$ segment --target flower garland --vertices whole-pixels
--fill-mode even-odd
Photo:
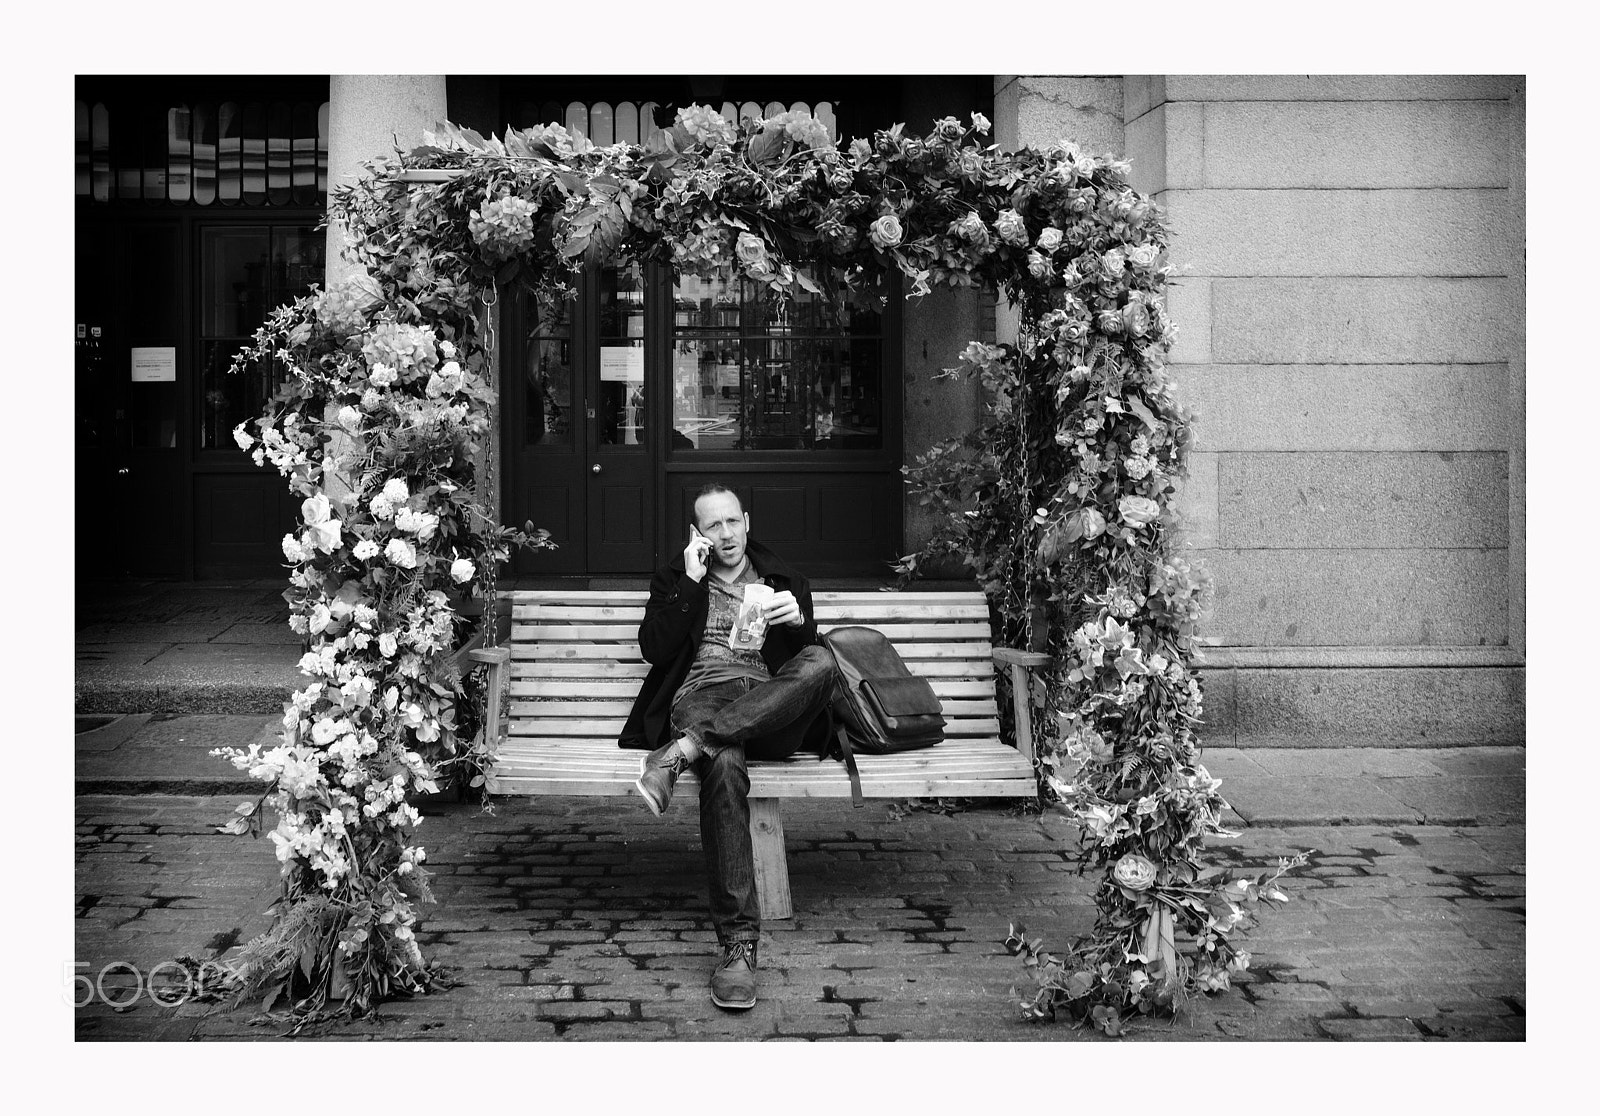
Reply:
[[[836,304],[882,305],[887,275],[906,275],[916,296],[938,285],[1001,287],[1023,315],[1020,345],[969,345],[961,361],[994,398],[981,429],[923,455],[906,473],[944,524],[928,547],[901,562],[907,577],[941,555],[968,562],[994,601],[1005,640],[1055,652],[1057,665],[1037,699],[1051,706],[1041,751],[1044,784],[1078,816],[1090,859],[1106,870],[1095,934],[1075,947],[1069,976],[1044,978],[1026,1006],[1036,1016],[1063,1004],[1098,1023],[1169,1003],[1186,988],[1220,988],[1244,957],[1226,939],[1239,920],[1215,917],[1217,897],[1237,888],[1198,869],[1201,846],[1226,806],[1197,758],[1194,726],[1202,709],[1193,632],[1207,585],[1168,549],[1173,479],[1183,474],[1189,420],[1172,399],[1162,366],[1174,330],[1164,308],[1166,230],[1155,207],[1127,184],[1128,165],[1062,144],[1010,153],[980,143],[989,121],[941,119],[924,138],[892,128],[839,149],[811,116],[794,113],[733,125],[711,109],[692,105],[644,144],[597,147],[555,125],[486,138],[451,124],[397,160],[377,162],[330,201],[370,279],[308,297],[274,315],[239,361],[282,360],[292,375],[267,417],[236,435],[260,464],[270,459],[303,498],[300,531],[285,539],[293,625],[312,642],[301,667],[313,680],[287,704],[282,743],[232,757],[272,787],[287,906],[250,955],[260,961],[246,989],[294,990],[297,963],[317,1007],[346,979],[353,1010],[431,980],[412,936],[416,903],[428,899],[408,794],[435,786],[441,767],[474,759],[454,730],[462,686],[449,667],[458,603],[514,545],[550,545],[546,534],[500,529],[471,496],[492,401],[474,298],[502,283],[570,294],[580,268],[618,258],[661,261],[682,274],[734,273],[786,297],[805,289]],[[452,169],[443,182],[408,182],[410,169]],[[260,804],[246,804],[229,830],[254,829]],[[1177,934],[1195,935],[1196,962],[1176,952]],[[1016,947],[1043,973],[1037,942]]]
[[[284,869],[285,903],[302,906],[301,917],[283,919],[250,952],[276,961],[245,972],[245,991],[273,1000],[286,995],[314,1008],[339,992],[358,1013],[384,995],[426,988],[428,969],[415,941],[416,902],[430,901],[424,851],[412,838],[420,817],[408,797],[438,791],[441,772],[460,766],[477,782],[493,756],[457,739],[456,717],[463,687],[451,667],[462,597],[478,590],[482,571],[509,556],[510,545],[549,546],[547,533],[502,531],[473,497],[474,458],[488,429],[489,390],[474,359],[464,366],[456,343],[438,329],[399,320],[371,290],[349,283],[305,298],[273,316],[234,365],[273,358],[287,363],[293,374],[265,417],[235,428],[235,440],[260,465],[271,462],[301,497],[300,528],[281,541],[290,572],[290,626],[312,644],[298,666],[311,681],[285,704],[282,739],[274,746],[216,750],[265,783],[279,821],[269,834]],[[259,802],[244,804],[223,832],[259,832]],[[333,477],[349,478],[348,492],[329,487]]]

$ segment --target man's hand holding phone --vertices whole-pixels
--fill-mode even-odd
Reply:
[[[686,574],[696,582],[702,581],[707,572],[707,558],[713,545],[711,540],[699,532],[696,526],[691,523],[691,535],[683,554]]]

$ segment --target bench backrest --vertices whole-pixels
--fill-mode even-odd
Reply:
[[[513,625],[511,647],[511,735],[521,739],[556,741],[618,735],[647,669],[636,640],[648,593],[644,591],[522,591],[511,592]],[[942,701],[948,738],[997,738],[999,731],[987,604],[981,592],[926,592],[818,591],[813,594],[819,629],[858,624],[878,629],[891,640],[914,674],[927,678]]]

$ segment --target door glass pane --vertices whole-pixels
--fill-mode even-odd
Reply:
[[[525,444],[569,448],[572,444],[572,382],[571,361],[572,339],[571,302],[542,291],[527,298],[529,326],[524,345],[525,413],[523,427]]]
[[[675,327],[680,330],[697,332],[709,330],[738,329],[740,324],[740,294],[738,281],[731,276],[703,277],[686,275],[679,278],[674,286]]]
[[[806,292],[782,301],[768,288],[725,277],[705,279],[686,275],[676,283],[673,346],[674,434],[671,447],[677,450],[832,451],[883,448],[882,404],[883,323],[881,314],[846,308],[836,311],[826,299]]]
[[[622,268],[608,267],[601,271],[598,306],[599,362],[599,393],[597,401],[599,445],[641,445],[644,441],[645,422],[644,345],[644,286],[641,268],[635,263]]]
[[[260,415],[267,401],[281,382],[282,368],[255,365],[235,376],[228,372],[233,358],[272,309],[307,293],[311,284],[323,281],[326,235],[310,226],[252,226],[202,228],[201,327],[201,362],[200,449],[234,449],[232,430],[240,422]]]
[[[313,228],[275,229],[274,239],[272,303],[275,307],[307,293],[311,285],[323,283],[325,275],[326,234]]]
[[[671,443],[674,449],[726,450],[739,447],[742,429],[742,392],[740,343],[736,336],[719,339],[678,339],[673,346],[674,431]]]
[[[270,251],[269,230],[263,226],[233,229],[212,228],[203,232],[205,242],[202,279],[203,335],[213,337],[233,337],[248,334],[263,319],[269,279]]]
[[[265,402],[276,389],[277,384],[270,368],[257,361],[235,376],[228,373],[234,356],[247,341],[243,337],[202,342],[202,395],[200,449],[224,449],[236,446],[231,433],[237,424],[260,415]]]

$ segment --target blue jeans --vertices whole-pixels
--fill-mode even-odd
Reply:
[[[693,768],[700,783],[700,825],[709,884],[711,917],[720,944],[759,940],[760,921],[748,807],[749,779],[745,760],[792,755],[811,722],[826,706],[831,694],[834,664],[830,653],[821,646],[805,647],[768,680],[739,679],[694,691],[673,707],[671,720],[675,735],[690,734],[703,744]]]

